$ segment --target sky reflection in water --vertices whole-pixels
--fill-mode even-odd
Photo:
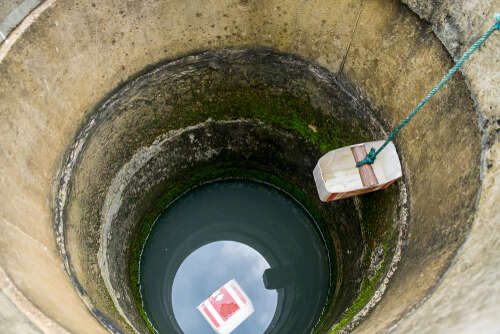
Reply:
[[[309,214],[288,195],[268,185],[249,181],[231,180],[204,185],[189,192],[176,201],[161,215],[151,231],[141,256],[140,273],[141,292],[145,311],[158,332],[164,334],[207,334],[215,333],[196,307],[229,280],[236,279],[253,304],[255,312],[236,329],[232,334],[297,334],[310,333],[321,313],[328,294],[330,275],[328,254]]]
[[[274,315],[277,303],[277,291],[265,289],[262,277],[264,270],[270,267],[264,258],[256,251],[250,247],[238,242],[230,241],[220,241],[208,244],[196,250],[183,262],[176,275],[173,284],[172,299],[174,315],[183,331],[187,334],[204,334],[214,332],[196,308],[199,304],[229,280],[235,278],[253,303],[255,312],[232,333],[237,334],[248,334],[263,333],[270,323]]]

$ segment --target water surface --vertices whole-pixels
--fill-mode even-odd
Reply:
[[[329,282],[329,263],[327,251],[310,215],[292,198],[285,193],[265,184],[250,181],[234,180],[211,183],[192,190],[172,204],[159,218],[153,228],[144,248],[140,267],[141,291],[145,309],[154,327],[161,333],[209,334],[215,332],[197,309],[200,304],[224,284],[232,279],[236,280],[253,304],[255,312],[232,332],[236,334],[287,333],[297,334],[310,332],[320,317],[328,292]]]

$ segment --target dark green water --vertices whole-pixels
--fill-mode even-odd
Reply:
[[[231,333],[238,334],[285,333],[310,333],[320,316],[327,298],[330,278],[328,253],[310,215],[290,196],[266,184],[248,181],[233,180],[213,183],[196,188],[177,200],[161,215],[151,231],[142,254],[140,268],[141,292],[145,309],[154,327],[161,333],[209,334],[215,332],[196,307],[229,281],[235,278],[253,306],[254,312]]]

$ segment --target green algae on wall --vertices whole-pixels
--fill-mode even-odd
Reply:
[[[274,94],[270,93],[269,88],[257,87],[234,87],[230,89],[216,89],[215,96],[211,94],[195,95],[195,103],[191,114],[199,120],[209,117],[219,120],[226,119],[257,119],[269,125],[297,131],[303,138],[314,144],[323,152],[361,141],[365,138],[353,127],[348,127],[343,123],[323,115],[312,107],[309,101],[305,101],[289,93]]]
[[[387,253],[386,247],[384,247],[384,253],[381,266],[376,272],[374,276],[370,279],[365,277],[362,282],[361,291],[359,295],[349,308],[347,309],[342,318],[337,325],[329,334],[335,334],[351,322],[357,313],[361,311],[365,305],[369,302],[375,293],[384,272],[385,268],[384,263],[386,259]]]
[[[136,109],[142,109],[153,114],[160,113],[167,114],[162,121],[148,124],[148,126],[143,128],[140,137],[149,138],[148,142],[152,142],[156,137],[169,130],[182,128],[209,120],[234,120],[238,119],[259,120],[268,125],[294,131],[302,137],[319,148],[323,153],[336,148],[365,141],[370,137],[368,131],[362,127],[360,123],[352,124],[347,124],[332,117],[327,117],[319,110],[312,107],[309,98],[300,98],[289,92],[273,92],[272,87],[262,86],[233,86],[229,88],[225,86],[203,87],[195,91],[190,91],[170,97],[168,101],[156,103],[147,100],[135,101],[130,107]],[[332,108],[345,109],[345,105]]]
[[[341,318],[329,334],[334,334],[338,332],[350,323],[372,298],[385,275],[387,267],[386,261],[392,257],[397,235],[397,231],[393,229],[393,209],[396,205],[398,188],[398,183],[382,191],[374,192],[357,197],[360,212],[362,216],[361,221],[361,228],[365,250],[362,260],[362,269],[364,273],[360,289],[360,293],[343,314]],[[377,246],[383,247],[383,253],[379,266],[372,277],[368,277],[368,270],[371,263],[371,257]]]

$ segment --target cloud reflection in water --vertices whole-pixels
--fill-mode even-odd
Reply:
[[[237,334],[256,334],[263,333],[269,325],[274,315],[277,304],[277,291],[265,289],[262,277],[265,270],[270,267],[262,255],[252,248],[242,243],[231,241],[217,241],[201,247],[189,255],[184,261],[177,272],[173,283],[172,296],[173,311],[177,321],[185,334],[205,334],[214,332],[196,308],[199,304],[229,280],[235,278],[251,300],[256,311],[232,333]]]

